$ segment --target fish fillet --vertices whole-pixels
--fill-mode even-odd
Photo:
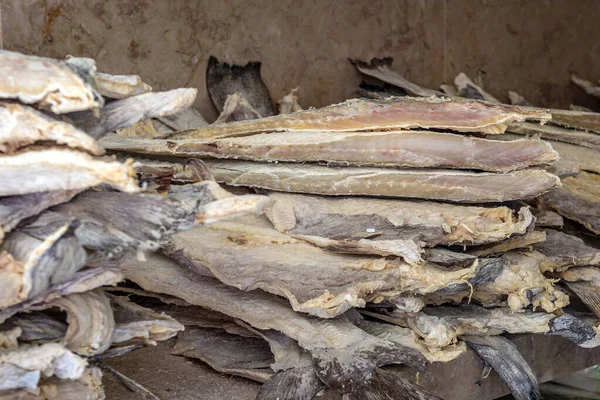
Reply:
[[[558,126],[548,125],[542,125],[530,123],[509,124],[508,131],[522,135],[534,136],[538,135],[542,138],[562,142],[569,143],[589,148],[600,151],[600,135],[572,129],[563,128]]]
[[[142,81],[140,77],[136,75],[114,75],[103,73],[96,73],[96,87],[98,91],[102,96],[114,99],[122,99],[146,93],[152,91],[152,87]]]
[[[133,341],[139,341],[146,344],[156,345],[156,341],[163,341],[172,338],[179,332],[184,330],[184,326],[180,323],[166,314],[156,312],[151,309],[136,304],[127,298],[122,296],[108,295],[114,316],[115,324],[114,331],[111,331],[111,343],[117,344],[130,343]]]
[[[65,145],[71,148],[79,149],[98,156],[104,154],[104,149],[89,135],[67,123],[52,118],[30,107],[14,103],[0,102],[0,153],[11,153],[20,148],[42,141],[48,141],[60,145]]]
[[[244,121],[223,125],[216,125],[182,132],[172,136],[175,139],[232,137],[263,133],[294,131],[324,131],[341,132],[376,131],[420,128],[425,129],[445,129],[462,132],[482,132],[490,134],[499,134],[504,132],[508,124],[528,120],[538,120],[544,123],[550,118],[550,113],[541,109],[528,109],[506,105],[495,105],[469,100],[455,100],[436,98],[401,98],[395,97],[382,100],[352,99],[342,103],[325,107],[250,121]]]
[[[19,224],[22,220],[36,215],[53,206],[70,201],[73,197],[79,193],[79,190],[72,190],[68,191],[52,191],[32,193],[24,195],[8,196],[0,197],[0,244],[5,232],[9,232]]]
[[[147,93],[112,102],[100,109],[99,117],[90,112],[71,113],[68,116],[75,126],[84,131],[92,137],[97,139],[108,133],[134,124],[143,120],[177,113],[191,106],[196,98],[197,89],[191,88],[181,88],[163,92],[155,92]]]
[[[459,96],[475,99],[479,99],[487,101],[487,102],[501,104],[499,103],[503,103],[497,99],[477,85],[465,74],[462,72],[455,77],[454,83],[457,88],[459,92]]]
[[[113,332],[115,328],[115,322],[109,299],[103,291],[99,289],[85,292],[70,294],[52,301],[24,309],[23,312],[56,308],[60,309],[66,313],[68,328],[62,341],[68,349],[82,356],[92,356],[105,352],[111,345]]]
[[[545,194],[538,199],[540,206],[554,210],[564,217],[577,222],[596,234],[600,234],[600,176],[596,174],[583,171],[576,177],[570,177],[563,180],[563,187],[555,189]]]
[[[54,285],[48,288],[46,292],[38,296],[4,309],[0,309],[0,323],[2,323],[12,316],[24,310],[43,303],[47,303],[61,297],[74,293],[80,293],[89,291],[101,286],[114,285],[123,279],[123,276],[118,269],[105,267],[98,267],[96,268],[88,268],[80,270],[72,277],[68,281]]]
[[[546,240],[540,243],[534,244],[533,248],[544,255],[552,265],[544,268],[544,271],[548,270],[558,272],[574,266],[596,266],[600,265],[600,250],[585,244],[583,240],[575,236],[569,235],[565,233],[553,230],[545,230],[546,236]]]
[[[512,91],[508,91],[508,94],[509,100],[512,105],[527,106],[534,106],[529,102],[524,98],[524,97],[517,93]]]
[[[131,260],[123,263],[121,267],[128,279],[136,283],[146,290],[173,295],[182,298],[192,304],[210,308],[244,321],[258,329],[274,329],[298,341],[299,345],[309,351],[316,362],[319,378],[330,387],[339,388],[343,393],[363,384],[365,379],[377,366],[395,363],[404,363],[420,369],[424,367],[425,359],[420,353],[368,334],[354,325],[345,315],[332,319],[323,319],[300,314],[293,311],[284,299],[259,291],[245,292],[225,285],[213,278],[200,276],[179,266],[162,255],[151,254],[146,262]]]
[[[575,75],[571,75],[571,81],[581,88],[587,93],[591,95],[596,97],[600,97],[600,86],[589,81],[580,78]]]
[[[482,360],[493,368],[500,376],[503,381],[510,389],[512,394],[516,400],[539,400],[542,398],[540,394],[537,379],[535,374],[527,363],[520,354],[514,344],[507,338],[495,336],[462,336],[467,343],[479,356]]]
[[[549,164],[558,159],[558,155],[549,144],[540,140],[528,139],[513,141],[498,141],[445,133],[421,131],[395,131],[372,133],[333,133],[317,131],[307,132],[279,132],[239,137],[211,139],[170,140],[131,138],[112,135],[103,139],[100,143],[108,150],[144,155],[161,156],[226,158],[256,161],[281,162],[325,162],[364,166],[384,166],[426,168],[474,169],[479,170],[505,172],[537,165]]]
[[[439,170],[405,170],[369,168],[340,168],[303,164],[268,164],[215,160],[204,160],[212,170],[216,181],[235,186],[246,186],[288,192],[351,196],[362,195],[427,199],[471,203],[501,202],[536,197],[561,184],[559,178],[543,170],[533,169],[500,174]]]
[[[36,389],[39,381],[41,377],[48,377],[55,376],[60,379],[79,379],[82,375],[87,364],[87,361],[68,350],[62,345],[58,343],[47,343],[45,344],[30,346],[20,346],[19,348],[1,352],[0,355],[0,391],[21,388]]]
[[[274,362],[273,355],[267,342],[261,338],[237,336],[218,329],[190,328],[178,336],[177,342],[173,350],[173,354],[202,360],[215,370],[224,373],[240,376],[263,383],[273,376],[274,372],[269,366]]]
[[[0,84],[0,99],[14,99],[26,104],[30,104],[57,114],[61,114],[76,111],[95,109],[103,105],[102,97],[96,96],[94,88],[63,61],[27,55],[0,49],[0,74],[3,78]],[[96,65],[92,65],[93,70],[85,72],[93,73]]]
[[[550,121],[552,124],[566,127],[600,133],[600,113],[568,110],[552,109],[551,112],[552,117]]]
[[[46,292],[50,286],[65,282],[71,279],[86,263],[87,255],[75,237],[74,231],[78,225],[76,221],[50,230],[47,238],[39,239],[19,230],[9,233],[0,247],[2,255],[2,267],[0,271],[3,289],[0,294],[0,308],[4,308],[21,302]]]
[[[409,81],[391,69],[393,58],[391,57],[387,57],[383,58],[374,58],[368,63],[363,61],[350,59],[349,61],[356,67],[359,72],[400,88],[404,90],[411,95],[424,97],[437,96],[443,96],[444,93],[419,86]]]
[[[518,235],[498,243],[495,243],[476,247],[468,250],[468,253],[480,257],[494,255],[500,255],[515,249],[531,248],[531,245],[546,241],[546,232],[542,231],[534,230],[521,235]]]
[[[243,222],[219,223],[206,228],[200,227],[174,235],[163,247],[163,251],[170,257],[202,274],[213,275],[226,284],[245,290],[261,289],[288,298],[294,310],[325,318],[331,318],[341,314],[353,307],[364,307],[367,301],[381,300],[407,293],[425,294],[433,292],[453,283],[463,282],[474,275],[475,267],[452,271],[430,264],[411,266],[399,259],[389,259],[377,257],[357,257],[326,252],[307,243],[293,239],[263,224],[245,219]]]
[[[87,154],[71,150],[55,148],[44,148],[6,156],[0,156],[0,196],[22,195],[31,193],[47,191],[84,189],[103,184],[107,184],[117,189],[127,192],[138,192],[139,188],[135,179],[135,172],[131,165],[112,161],[105,161],[93,158]]]
[[[266,211],[266,215],[278,231],[299,239],[305,240],[331,251],[359,254],[377,254],[385,256],[393,255],[402,257],[410,264],[421,264],[423,248],[441,245],[479,245],[501,241],[514,235],[523,234],[533,223],[534,219],[528,208],[521,208],[516,216],[508,207],[498,207],[490,208],[444,204],[429,202],[415,202],[367,198],[332,198],[281,193],[274,192],[269,194],[271,201]]]

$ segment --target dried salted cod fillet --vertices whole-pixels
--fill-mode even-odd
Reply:
[[[101,286],[114,285],[123,279],[123,276],[118,269],[110,268],[91,268],[78,271],[72,278],[65,282],[51,286],[45,293],[4,309],[0,310],[0,323],[2,323],[12,316],[23,310],[28,309],[43,303],[48,303],[58,298],[74,293],[81,293],[89,291]]]
[[[78,224],[74,221],[50,231],[48,236],[43,239],[36,238],[20,231],[16,231],[9,234],[0,246],[4,263],[1,272],[4,289],[0,294],[2,298],[0,309],[16,304],[41,294],[53,285],[65,282],[72,278],[75,273],[85,265],[87,255],[75,237],[74,232]]]
[[[289,192],[345,196],[368,195],[427,199],[469,203],[501,202],[535,197],[560,184],[559,178],[543,170],[532,169],[501,174],[440,170],[406,170],[371,168],[340,168],[303,164],[299,165],[286,163],[270,164],[216,160],[205,160],[215,176],[215,181],[234,186],[245,186]]]
[[[551,165],[545,168],[549,172],[559,177],[562,179],[574,176],[576,176],[581,172],[581,168],[579,164],[575,162],[563,160],[559,160]]]
[[[594,83],[580,78],[575,75],[571,75],[571,81],[575,84],[581,88],[587,93],[593,96],[598,97],[600,98],[600,85]]]
[[[110,347],[112,335],[115,328],[115,323],[109,299],[101,290],[97,289],[83,293],[74,293],[54,300],[50,302],[38,305],[25,309],[24,311],[31,311],[51,309],[57,307],[66,313],[68,327],[64,337],[64,343],[69,350],[84,356],[90,356],[102,353]]]
[[[84,78],[76,73],[64,62],[57,60],[26,55],[1,49],[0,54],[0,76],[5,77],[0,84],[0,98],[18,100],[23,103],[36,105],[40,108],[49,110],[56,114],[93,109],[103,106],[102,98],[96,95],[92,86],[87,83]]]
[[[288,94],[284,96],[279,100],[277,101],[277,105],[279,114],[288,114],[299,111],[302,111],[302,107],[299,103],[298,95],[297,97],[296,93],[299,89],[298,87],[291,90]]]
[[[546,232],[537,230],[534,230],[523,235],[519,235],[498,243],[481,246],[468,250],[468,253],[479,257],[486,256],[503,254],[511,250],[527,248],[530,250],[532,245],[546,241]]]
[[[9,232],[17,226],[19,222],[29,217],[36,215],[45,210],[53,206],[70,201],[73,197],[79,193],[79,190],[62,191],[52,191],[40,192],[23,195],[0,197],[0,231]],[[4,235],[0,232],[0,243]]]
[[[532,208],[531,210],[536,219],[535,222],[535,226],[539,228],[547,227],[552,228],[562,228],[564,224],[564,220],[558,213],[548,210],[540,210],[536,208]]]
[[[579,105],[573,104],[569,104],[569,110],[574,111],[589,112],[593,112],[593,110],[587,107],[586,107]]]
[[[600,316],[600,270],[596,267],[574,267],[560,273],[560,276],[569,288],[583,301],[596,316]]]
[[[35,343],[37,344],[49,342],[57,342],[64,338],[68,328],[68,324],[62,320],[62,314],[50,308],[47,312],[43,311],[35,311],[27,310],[12,317],[0,326],[0,331],[9,328],[20,329],[22,332],[18,338],[20,343]]]
[[[525,139],[514,141],[498,141],[446,133],[419,131],[390,131],[374,133],[330,133],[326,131],[301,132],[279,132],[241,137],[214,139],[169,140],[130,138],[114,135],[105,138],[100,142],[107,150],[146,155],[162,156],[228,158],[257,161],[277,162],[281,161],[294,162],[321,161],[341,164],[428,168],[473,169],[502,172],[525,168],[529,166],[549,164],[558,159],[558,155],[549,144],[537,139]]]
[[[463,267],[467,265],[471,264],[478,258],[475,256],[470,254],[452,251],[439,246],[438,248],[434,248],[426,249],[424,258],[430,262],[438,264],[447,267]]]
[[[383,58],[372,58],[369,63],[363,61],[348,59],[361,73],[378,79],[382,81],[401,88],[411,95],[416,96],[428,97],[431,96],[443,96],[444,93],[419,86],[409,81],[391,69],[393,58],[391,57],[387,57]]]
[[[552,109],[551,112],[552,116],[551,121],[552,124],[571,128],[590,131],[600,133],[600,113],[568,110]]]
[[[530,123],[519,123],[509,125],[508,130],[510,132],[522,135],[534,136],[538,135],[542,138],[556,141],[574,144],[579,146],[586,147],[597,150],[600,150],[600,135],[572,129],[563,128],[558,126],[548,125],[542,125]]]
[[[132,302],[125,297],[109,295],[110,301],[114,314],[116,324],[112,338],[112,343],[121,343],[133,340],[152,344],[169,339],[174,336],[180,331],[184,331],[184,326],[174,319],[165,314],[158,313],[148,308],[143,307]]]
[[[508,94],[509,100],[512,105],[527,106],[532,106],[534,105],[529,102],[522,96],[517,93],[512,91],[508,91]]]
[[[458,97],[459,95],[458,91],[454,85],[450,84],[441,84],[440,86],[440,90],[446,95],[452,97]]]
[[[309,353],[299,346],[297,342],[280,332],[275,330],[263,330],[255,329],[243,322],[238,320],[237,323],[241,326],[246,327],[248,331],[256,334],[256,337],[260,337],[267,341],[273,354],[274,361],[269,367],[275,371],[280,371],[309,366],[314,368],[314,363]]]
[[[431,362],[447,362],[457,358],[463,354],[466,350],[466,346],[463,342],[447,343],[441,346],[434,345],[430,347],[427,342],[420,338],[415,331],[405,327],[394,325],[381,323],[363,319],[356,323],[362,329],[370,334],[389,341],[414,349],[418,351]],[[386,318],[379,314],[365,312],[366,315],[378,318],[394,323],[394,321]]]
[[[512,251],[499,258],[483,259],[478,260],[495,272],[486,275],[479,273],[475,275],[482,278],[469,280],[470,286],[464,283],[448,287],[431,294],[426,295],[424,300],[426,304],[441,304],[451,302],[458,303],[466,299],[473,300],[485,305],[508,306],[515,312],[521,311],[531,305],[535,311],[538,307],[544,312],[553,312],[569,304],[569,299],[567,295],[553,285],[553,281],[544,277],[542,271],[548,263],[547,258],[537,252],[520,252]],[[494,259],[497,263],[497,268],[492,268]]]
[[[490,94],[485,91],[479,86],[472,82],[470,78],[465,74],[461,72],[455,77],[454,83],[458,90],[460,96],[475,99],[479,99],[487,101],[491,103],[503,103],[497,99]]]
[[[359,88],[356,93],[360,97],[383,100],[384,99],[395,96],[408,96],[408,93],[403,89],[388,83],[383,82],[383,85],[377,85],[371,84],[363,81],[359,84]]]
[[[258,119],[262,117],[248,102],[240,93],[233,93],[235,94],[228,95],[224,105],[223,110],[217,119],[213,124],[219,124],[240,121]]]
[[[101,380],[102,374],[98,368],[93,367],[91,368],[86,368],[79,379],[75,380],[64,380],[53,377],[45,379],[41,379],[38,384],[38,389],[34,390],[30,389],[18,389],[0,392],[0,400],[104,400],[105,398]]]
[[[102,96],[114,99],[121,99],[146,93],[152,91],[152,87],[142,81],[140,77],[136,75],[114,75],[103,73],[96,73],[96,87],[98,91]]]
[[[136,283],[146,290],[173,295],[182,298],[192,304],[210,308],[244,321],[258,329],[274,329],[298,341],[299,345],[310,352],[316,363],[320,379],[330,387],[339,388],[346,392],[361,384],[376,366],[394,363],[404,363],[417,368],[423,368],[425,360],[419,353],[412,350],[372,336],[358,328],[344,315],[333,319],[323,319],[300,314],[293,311],[284,299],[259,291],[246,292],[224,285],[214,278],[204,277],[183,268],[161,255],[151,254],[145,262],[131,260],[122,264],[122,269],[129,280]]]
[[[411,266],[399,259],[388,259],[376,257],[357,257],[329,253],[304,242],[296,240],[265,225],[263,221],[257,223],[246,219],[240,222],[218,223],[205,228],[200,227],[174,235],[163,247],[163,252],[178,262],[204,274],[208,271],[223,282],[243,290],[261,289],[288,298],[294,310],[325,318],[332,318],[354,307],[363,307],[369,301],[393,297],[406,293],[424,294],[433,292],[451,284],[464,282],[475,274],[475,266],[452,272],[431,264]],[[236,265],[235,271],[230,270],[232,265]]]
[[[138,192],[139,188],[134,177],[135,172],[131,165],[94,159],[87,154],[71,150],[55,148],[50,148],[29,151],[9,156],[0,156],[0,196],[12,196],[47,191],[84,189],[101,184],[107,184],[117,189],[128,192]]]
[[[160,138],[166,136],[165,132],[164,132],[157,128],[157,126],[152,119],[140,121],[130,126],[115,131],[115,134],[120,136],[127,137],[152,138]],[[170,129],[166,132],[168,133],[172,132]]]
[[[431,307],[426,307],[414,316],[406,316],[406,325],[421,336],[427,345],[434,347],[444,347],[456,342],[459,336],[466,335],[499,335],[505,333],[546,333],[550,331],[550,322],[557,316],[549,313],[532,312],[516,313],[508,308],[499,308],[487,309],[480,306],[463,304],[458,307],[439,306]]]
[[[56,343],[48,343],[37,346],[22,346],[17,349],[0,351],[0,390],[4,390],[24,388],[33,389],[37,387],[39,381],[42,376],[47,377],[55,376],[60,379],[79,379],[82,375],[88,362],[66,349],[63,345]]]
[[[44,212],[36,219],[23,228],[24,232],[37,237],[44,237],[56,226],[75,219],[81,223],[74,233],[83,246],[100,252],[117,253],[129,247],[148,249],[157,248],[159,242],[168,236],[182,229],[189,229],[194,223],[202,201],[200,197],[191,196],[183,202],[158,195],[146,194],[135,195],[117,192],[95,192],[89,191],[80,194],[69,203],[57,206]]]
[[[433,247],[437,245],[477,245],[498,242],[517,234],[524,234],[532,225],[534,220],[533,216],[527,207],[521,208],[516,216],[508,207],[485,208],[481,207],[470,207],[430,202],[415,202],[366,198],[332,198],[280,193],[269,193],[271,201],[266,211],[266,215],[277,230],[299,239],[303,239],[326,249],[344,253],[394,255],[402,257],[408,262],[413,264],[422,262],[421,254],[424,247]]]
[[[158,121],[166,127],[172,132],[198,128],[209,125],[197,109],[192,106],[175,113],[168,115],[156,117],[157,122]]]
[[[535,252],[530,253],[511,251],[502,256],[510,262],[510,267],[504,269],[500,275],[491,283],[477,288],[473,296],[476,299],[485,299],[486,295],[507,295],[507,305],[514,311],[518,311],[531,305],[535,311],[538,307],[545,312],[552,312],[568,305],[569,300],[566,294],[554,287],[553,282],[542,275],[540,264],[545,261],[536,256]]]
[[[537,400],[541,399],[536,376],[527,363],[520,354],[514,344],[509,340],[503,337],[493,336],[463,336],[462,338],[479,356],[482,360],[493,368],[499,374],[501,378],[510,389],[513,396],[518,400]]]
[[[65,145],[69,147],[86,151],[93,155],[102,155],[105,151],[93,138],[82,131],[65,122],[58,121],[30,107],[14,103],[0,102],[0,153],[11,153],[18,149],[40,141],[49,141],[61,145]]]
[[[554,141],[548,141],[559,154],[561,159],[559,161],[567,161],[578,164],[581,170],[583,170],[600,174],[600,151],[572,144]],[[578,175],[576,173],[570,175]]]
[[[554,210],[564,217],[577,222],[596,234],[600,234],[600,176],[596,174],[583,171],[576,177],[570,177],[563,180],[563,187],[555,189],[545,194],[538,199],[540,206]]]
[[[212,55],[209,59],[206,74],[206,84],[211,101],[220,114],[223,112],[227,97],[235,93],[240,93],[261,116],[266,117],[274,115],[275,111],[267,88],[261,78],[260,70],[261,66],[261,62],[249,62],[243,66],[218,62],[220,61]]]
[[[266,382],[274,373],[269,366],[274,362],[273,355],[267,342],[260,338],[233,335],[219,329],[189,328],[179,335],[172,354],[174,354],[201,360],[217,371],[240,376],[260,382]]]
[[[545,230],[546,236],[546,240],[540,243],[534,244],[533,248],[544,255],[551,264],[551,267],[544,268],[544,272],[548,270],[559,272],[568,268],[576,266],[600,266],[600,250],[585,244],[583,240],[577,237],[553,230]]]
[[[197,94],[197,89],[191,88],[181,88],[163,92],[159,92],[147,93],[112,102],[101,109],[99,118],[90,112],[71,113],[68,117],[73,121],[74,125],[88,133],[91,136],[97,139],[101,137],[105,134],[134,124],[143,120],[177,113],[191,106],[195,99]]]
[[[345,132],[369,132],[386,130],[415,129],[445,129],[462,132],[481,132],[491,134],[499,134],[505,131],[507,124],[528,120],[538,120],[544,123],[550,118],[548,110],[523,108],[515,106],[491,104],[469,100],[433,98],[392,97],[382,100],[352,99],[345,102],[317,109],[313,109],[251,121],[244,121],[222,125],[215,125],[204,128],[181,132],[171,137],[175,139],[208,138],[218,138],[238,136],[246,136],[257,133],[318,131]]]

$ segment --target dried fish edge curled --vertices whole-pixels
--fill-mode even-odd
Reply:
[[[9,156],[0,156],[0,179],[3,183],[0,187],[0,196],[18,195],[51,190],[61,190],[84,189],[104,183],[125,192],[139,192],[140,189],[135,178],[136,174],[131,162],[124,163],[95,159],[87,154],[71,150],[51,148],[25,152]],[[48,175],[43,180],[43,174]],[[32,178],[28,185],[30,175]],[[19,179],[15,180],[16,175]]]
[[[142,81],[140,77],[136,75],[114,75],[98,72],[100,73],[96,73],[96,83],[98,92],[103,96],[115,99],[121,99],[145,93],[152,91],[152,87]]]
[[[22,147],[41,141],[52,141],[59,145],[65,145],[71,148],[83,150],[93,155],[99,156],[104,154],[104,149],[89,135],[69,124],[52,118],[30,107],[14,103],[0,102],[0,153],[10,153]]]
[[[26,104],[34,104],[58,114],[92,109],[96,109],[101,106],[94,93],[94,89],[89,85],[69,67],[64,62],[47,58],[26,55],[15,52],[0,50],[0,74],[5,78],[0,85],[0,98],[7,99],[17,99]]]

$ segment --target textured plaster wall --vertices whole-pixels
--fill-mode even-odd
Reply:
[[[208,119],[216,117],[205,90],[204,74],[208,58],[211,54],[224,61],[238,63],[254,60],[263,61],[263,77],[274,100],[298,85],[302,106],[320,106],[343,100],[351,95],[362,78],[347,61],[347,57],[367,59],[377,56],[394,56],[394,69],[423,86],[436,87],[441,83],[451,81],[461,70],[474,77],[479,69],[487,90],[501,99],[506,99],[507,90],[516,90],[537,105],[566,107],[579,94],[569,83],[570,73],[575,72],[589,79],[600,80],[600,0],[292,0],[263,1],[251,0],[1,0],[3,48],[55,57],[63,57],[68,54],[96,58],[100,70],[111,73],[137,73],[158,90],[191,85],[200,89],[197,106]]]

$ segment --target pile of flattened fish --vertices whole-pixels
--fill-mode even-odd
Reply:
[[[561,336],[585,348],[600,345],[600,307],[595,307],[596,286],[600,284],[600,251],[596,247],[598,193],[596,172],[586,166],[595,161],[577,152],[597,151],[581,143],[594,143],[594,132],[568,131],[575,143],[552,139],[551,143],[528,133],[506,134],[519,129],[566,129],[551,121],[555,111],[460,98],[418,87],[398,75],[386,80],[391,70],[380,62],[373,64],[356,63],[364,72],[419,97],[391,97],[368,88],[361,91],[371,99],[354,99],[327,107],[264,117],[257,101],[234,82],[245,67],[222,66],[206,76],[218,83],[226,80],[235,90],[209,90],[214,103],[217,92],[223,114],[228,108],[248,111],[221,118],[215,124],[153,136],[146,134],[107,134],[99,143],[120,160],[134,158],[137,173],[159,188],[163,177],[169,175],[171,188],[202,179],[217,182],[238,195],[260,194],[269,198],[262,215],[245,215],[175,233],[154,252],[124,260],[120,266],[128,282],[118,289],[140,303],[176,319],[187,328],[178,334],[174,353],[203,361],[216,370],[264,382],[257,399],[316,399],[342,395],[355,399],[436,399],[445,393],[433,394],[396,374],[395,363],[424,372],[430,363],[452,361],[471,348],[501,376],[517,399],[540,398],[536,376],[506,334],[535,333]],[[574,295],[581,296],[590,308],[569,306]],[[590,120],[571,118],[571,125]],[[562,145],[574,146],[572,152],[562,150]]]
[[[234,196],[212,181],[192,180],[186,184],[171,188],[171,176],[163,174],[157,182],[136,173],[133,161],[121,162],[107,155],[97,140],[108,132],[123,131],[142,121],[168,127],[174,124],[204,126],[189,109],[196,96],[196,89],[181,89],[155,93],[136,76],[119,76],[97,73],[94,60],[82,58],[54,60],[0,50],[0,220],[0,399],[104,399],[101,381],[102,360],[173,337],[185,327],[169,316],[139,305],[106,289],[125,279],[118,265],[131,251],[141,260],[145,251],[156,249],[173,233],[257,210],[266,203],[267,197],[256,195]]]

